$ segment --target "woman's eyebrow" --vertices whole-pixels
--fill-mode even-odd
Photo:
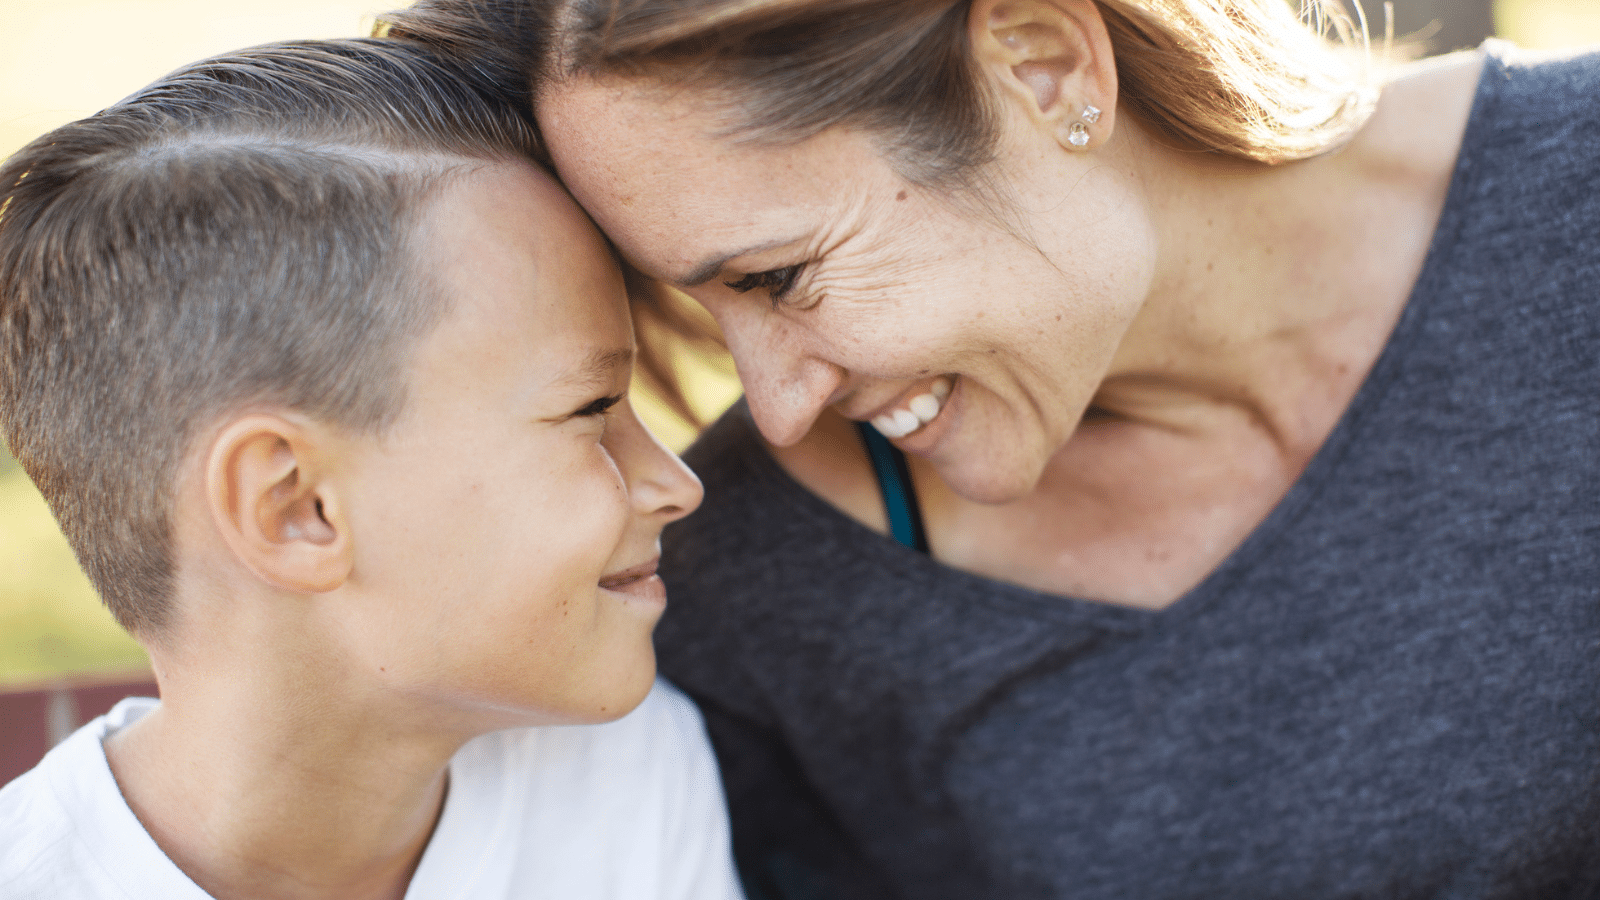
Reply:
[[[764,251],[795,242],[796,238],[779,238],[762,243],[748,246],[736,251],[707,259],[690,270],[675,282],[678,287],[696,287],[709,281],[714,277],[732,260],[745,255]]]

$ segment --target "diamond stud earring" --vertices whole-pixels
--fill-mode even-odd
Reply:
[[[1087,125],[1097,122],[1102,114],[1098,108],[1092,105],[1086,105],[1080,116],[1080,120],[1071,124],[1067,138],[1069,144],[1076,148],[1085,148],[1091,140]]]

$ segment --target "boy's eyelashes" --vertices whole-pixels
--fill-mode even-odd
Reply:
[[[588,403],[568,415],[569,419],[576,418],[602,416],[625,398],[625,392],[619,394],[598,398]]]

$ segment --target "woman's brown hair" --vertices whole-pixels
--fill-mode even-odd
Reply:
[[[927,184],[957,179],[989,157],[995,128],[966,46],[969,0],[426,0],[381,18],[379,29],[453,49],[475,61],[482,72],[531,101],[542,85],[577,76],[648,75],[710,86],[736,114],[728,131],[757,139],[794,141],[838,124],[864,128],[884,140],[910,177]],[[1364,122],[1376,98],[1363,56],[1344,48],[1357,34],[1340,6],[1330,0],[1301,0],[1298,11],[1283,0],[1098,0],[1115,51],[1121,103],[1175,147],[1273,164],[1314,155],[1342,143]]]
[[[902,174],[916,183],[953,190],[978,186],[998,135],[995,117],[972,60],[968,39],[969,0],[425,0],[380,19],[379,31],[427,42],[470,61],[476,71],[531,106],[544,86],[574,77],[646,76],[710,89],[729,111],[725,133],[736,139],[783,142],[802,139],[834,126],[856,127],[875,137]],[[1173,148],[1271,164],[1317,155],[1345,142],[1365,122],[1377,98],[1364,55],[1348,48],[1358,33],[1335,0],[1302,0],[1298,11],[1283,0],[1097,0],[1114,46],[1121,105]],[[704,334],[657,294],[642,290],[637,312],[648,328],[672,318],[668,329],[703,339]],[[668,372],[664,393],[682,403]],[[662,373],[661,353],[645,353],[651,363]]]

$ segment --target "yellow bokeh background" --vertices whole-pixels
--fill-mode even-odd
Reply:
[[[369,31],[374,14],[391,6],[323,0],[245,0],[224,4],[194,0],[0,0],[0,156],[7,155],[40,133],[99,109],[184,63],[217,53],[271,40],[359,35]],[[23,682],[73,672],[134,668],[144,665],[143,653],[110,619],[87,584],[36,491],[14,462],[0,453],[0,684]],[[1600,3],[1595,0],[1498,0],[1496,10],[1500,33],[1528,47],[1562,47],[1600,41]],[[724,369],[687,362],[691,394],[704,411],[720,410],[737,394],[737,385]],[[693,435],[646,398],[640,401],[647,420],[674,447],[683,447]]]

